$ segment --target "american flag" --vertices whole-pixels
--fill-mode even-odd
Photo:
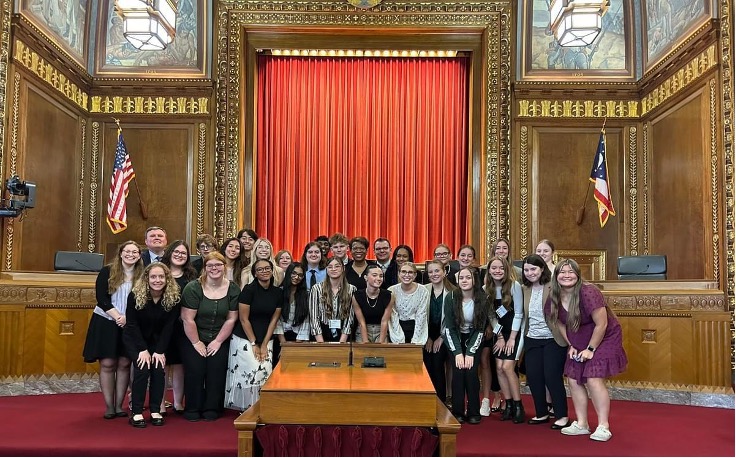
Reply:
[[[606,153],[605,130],[602,129],[596,154],[594,160],[589,180],[595,184],[594,197],[597,202],[599,216],[600,226],[604,227],[610,215],[615,217],[615,211],[612,203],[608,178]]]
[[[119,131],[118,141],[115,156],[108,203],[107,208],[107,223],[114,234],[124,231],[127,227],[127,216],[126,201],[129,191],[129,183],[135,176],[131,161],[124,142],[123,136],[121,131]]]

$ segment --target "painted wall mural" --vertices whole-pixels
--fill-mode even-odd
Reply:
[[[645,0],[646,36],[647,41],[645,51],[648,67],[675,47],[680,42],[689,35],[710,16],[710,0]]]
[[[203,38],[205,33],[203,17],[205,0],[179,0],[176,24],[176,35],[173,42],[163,51],[140,51],[134,48],[124,37],[122,20],[114,11],[114,0],[105,0],[104,16],[106,25],[104,56],[98,52],[97,73],[130,73],[136,67],[140,67],[139,71],[143,73],[164,73],[168,70],[183,70],[190,69],[203,71]]]
[[[534,0],[531,13],[531,31],[529,45],[528,62],[531,70],[625,70],[627,65],[625,23],[626,17],[623,5],[623,0],[611,0],[611,5],[608,11],[602,18],[602,30],[599,36],[593,44],[585,47],[574,47],[566,48],[558,45],[550,28],[549,19],[549,0]]]
[[[52,38],[58,38],[60,45],[65,48],[82,63],[84,60],[86,39],[88,0],[22,0],[23,11],[30,13],[32,18],[44,28],[49,30],[52,34]]]

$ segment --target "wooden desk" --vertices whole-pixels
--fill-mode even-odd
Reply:
[[[353,345],[354,367],[343,364],[337,367],[310,367],[311,362],[347,361],[351,345],[309,344],[284,345],[281,361],[261,391],[260,401],[235,420],[235,426],[238,431],[238,450],[240,456],[251,456],[253,449],[253,432],[257,424],[348,425],[437,427],[440,434],[440,454],[452,457],[455,453],[455,437],[461,426],[435,395],[434,388],[422,363],[421,347],[410,345],[379,345],[371,348],[367,345]],[[362,356],[356,359],[356,353],[384,356],[387,368],[361,368]],[[310,359],[309,353],[320,357]],[[409,358],[410,353],[414,355],[413,363]]]

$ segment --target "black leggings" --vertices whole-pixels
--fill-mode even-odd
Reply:
[[[547,409],[545,387],[549,390],[556,418],[568,417],[568,411],[566,393],[563,380],[563,372],[567,353],[567,349],[558,345],[554,339],[536,339],[526,337],[525,342],[525,351],[524,355],[527,381],[534,401],[536,417],[543,417],[548,414]]]

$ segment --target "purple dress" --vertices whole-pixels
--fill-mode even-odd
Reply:
[[[628,362],[622,343],[622,329],[617,319],[613,313],[608,313],[607,327],[603,339],[596,349],[593,358],[584,362],[578,362],[567,357],[564,369],[564,375],[575,380],[580,384],[586,383],[588,378],[605,378],[617,375],[625,370]],[[585,350],[588,346],[595,326],[592,316],[592,312],[597,309],[606,306],[604,298],[599,289],[591,284],[584,283],[580,291],[580,298],[579,303],[581,314],[580,326],[575,332],[567,327],[567,337],[572,346],[579,351]],[[566,324],[568,315],[567,311],[561,306],[558,311],[560,323]],[[545,314],[549,315],[551,308],[551,299],[548,299],[545,305]]]

